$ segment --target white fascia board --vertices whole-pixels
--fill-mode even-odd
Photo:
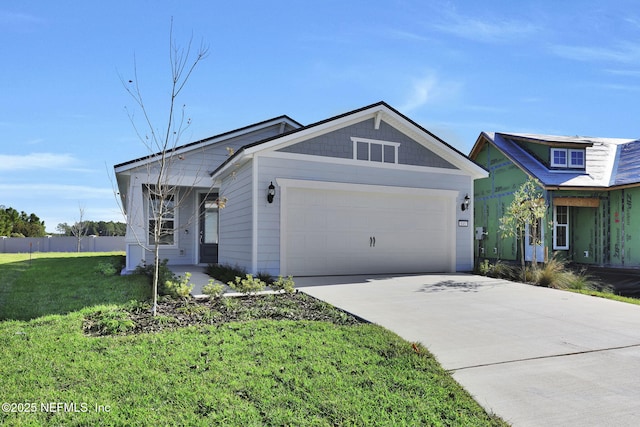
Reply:
[[[350,166],[397,170],[417,172],[425,172],[452,175],[468,175],[468,172],[459,169],[443,168],[424,166],[409,165],[394,163],[371,162],[359,160],[355,160],[351,158],[342,158],[294,153],[273,151],[266,153],[260,153],[260,157],[313,162],[320,163],[326,163]]]
[[[218,182],[234,167],[243,165],[247,161],[253,158],[255,156],[252,154],[247,154],[246,149],[241,149],[232,159],[213,175],[210,176],[214,182]]]
[[[280,187],[287,188],[312,189],[342,191],[348,191],[379,194],[386,193],[390,194],[415,195],[446,198],[454,200],[458,197],[459,191],[457,190],[435,189],[412,187],[402,187],[368,184],[345,183],[339,182],[311,180],[282,178],[276,178],[276,182]]]

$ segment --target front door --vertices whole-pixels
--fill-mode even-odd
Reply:
[[[536,262],[545,262],[544,237],[543,221],[539,218],[536,225],[535,236],[532,235],[530,224],[527,224],[525,230],[526,234],[525,249],[525,260],[530,262],[533,261],[534,248],[535,250],[535,256]]]
[[[200,214],[199,216],[200,220],[199,229],[200,227],[199,238],[199,263],[217,263],[218,259],[218,206],[217,202],[218,194],[204,194],[200,196]]]

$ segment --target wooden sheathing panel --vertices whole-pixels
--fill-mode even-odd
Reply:
[[[596,208],[600,206],[600,198],[582,197],[555,197],[553,200],[553,206],[564,206],[583,207]]]

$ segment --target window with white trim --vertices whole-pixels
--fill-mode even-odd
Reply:
[[[175,203],[173,195],[166,195],[164,198],[150,190],[148,201],[148,208],[147,212],[148,218],[148,243],[153,246],[156,242],[155,235],[155,228],[157,221],[160,221],[160,230],[158,242],[161,245],[175,245]]]
[[[568,152],[568,168],[585,168],[585,150],[570,149]]]
[[[555,206],[554,213],[554,217],[553,250],[569,250],[569,206]]]
[[[550,161],[551,167],[562,168],[584,169],[586,164],[585,155],[585,149],[550,148]]]
[[[398,151],[399,143],[369,139],[352,137],[354,158],[356,160],[360,160],[373,162],[398,164]]]

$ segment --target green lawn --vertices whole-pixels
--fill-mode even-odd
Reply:
[[[81,330],[85,316],[145,295],[146,281],[131,277],[105,276],[95,270],[115,255],[78,256],[39,255],[30,265],[16,256],[0,255],[0,296],[4,321],[0,322],[0,403],[9,403],[0,414],[0,425],[214,425],[261,426],[265,425],[326,426],[388,425],[393,426],[440,425],[445,426],[506,425],[502,420],[487,414],[440,366],[423,347],[417,353],[411,344],[379,326],[368,324],[341,326],[329,322],[257,320],[182,328],[171,331],[123,336],[86,337]],[[45,300],[35,308],[29,307],[29,300]]]
[[[99,270],[107,264],[119,269],[123,255],[119,253],[47,253],[35,253],[30,261],[30,254],[0,254],[0,320],[10,319],[27,320],[50,314],[64,314],[97,304],[121,304],[131,300],[145,299],[149,297],[149,289],[145,278],[138,276],[123,277],[116,275],[105,276]]]

